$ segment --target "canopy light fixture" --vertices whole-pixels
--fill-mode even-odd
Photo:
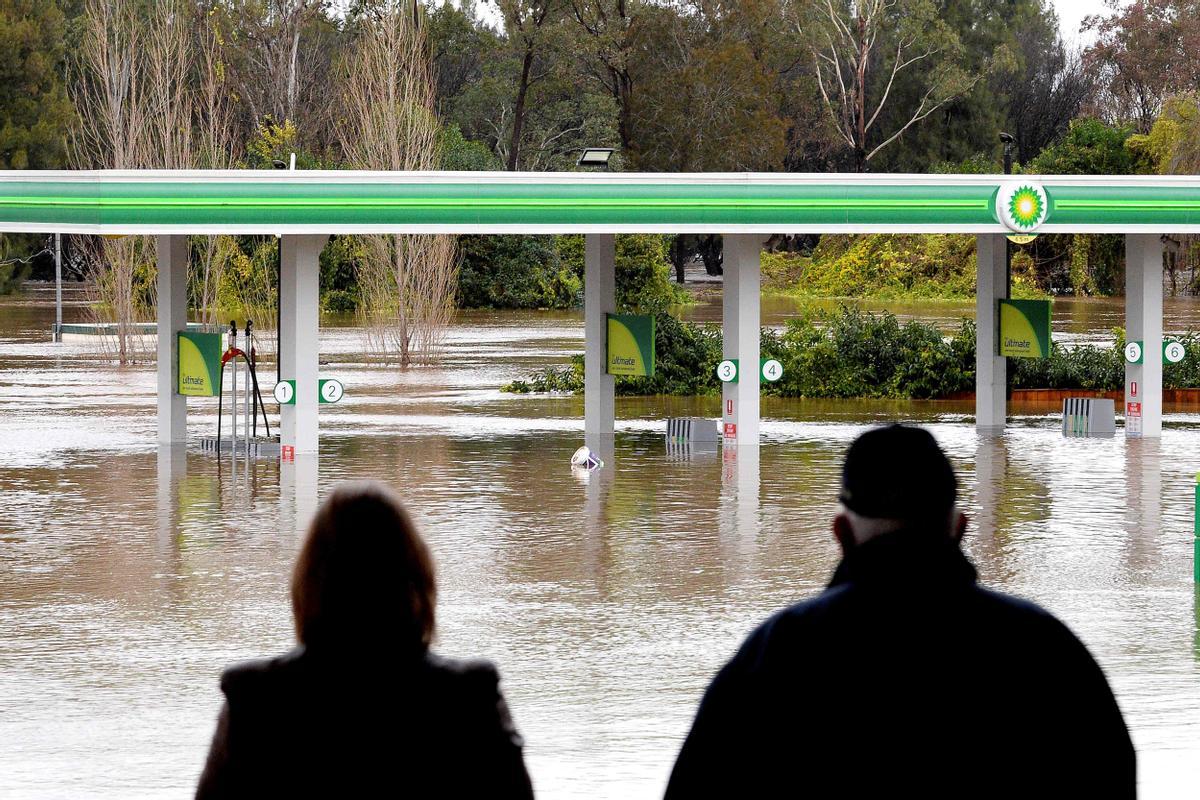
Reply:
[[[612,148],[585,148],[576,164],[581,167],[588,167],[607,168],[614,151]]]

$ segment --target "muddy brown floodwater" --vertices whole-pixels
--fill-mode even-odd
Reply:
[[[666,453],[660,420],[668,414],[718,414],[716,399],[618,399],[616,464],[587,481],[573,476],[566,463],[583,436],[581,397],[509,397],[495,387],[581,348],[580,314],[472,313],[459,316],[438,366],[404,372],[365,363],[358,330],[333,325],[322,330],[322,374],[344,380],[346,399],[323,408],[319,466],[219,462],[197,451],[160,454],[155,447],[153,366],[117,367],[80,345],[49,344],[53,294],[36,288],[0,306],[0,797],[185,798],[192,792],[219,705],[218,674],[230,662],[284,651],[292,640],[286,582],[306,516],[330,487],[344,478],[378,478],[395,487],[410,502],[436,553],[441,583],[438,650],[450,655],[487,657],[498,662],[539,795],[550,798],[651,798],[659,795],[703,687],[754,624],[772,611],[820,590],[838,557],[828,530],[841,454],[853,437],[877,422],[898,419],[929,425],[958,468],[972,524],[966,546],[986,584],[1034,599],[1060,616],[1084,639],[1110,676],[1138,748],[1143,798],[1192,797],[1200,783],[1200,603],[1191,578],[1193,479],[1200,467],[1200,415],[1170,414],[1161,442],[1063,439],[1053,413],[1020,412],[1002,439],[977,438],[969,406],[951,403],[766,401],[757,482],[729,467],[718,454]],[[1120,302],[1056,306],[1056,335],[1101,340],[1120,319]],[[905,315],[951,323],[970,308],[939,304],[900,308]],[[215,427],[215,405],[194,401],[188,429],[194,437]],[[1187,328],[1198,306],[1169,305],[1167,329]],[[767,301],[764,321],[777,325],[796,309],[782,301]],[[712,319],[712,308],[699,307],[688,314]]]

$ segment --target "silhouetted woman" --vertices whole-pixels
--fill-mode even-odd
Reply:
[[[197,792],[197,798],[312,796],[343,797],[533,797],[521,744],[498,686],[498,675],[491,663],[455,661],[430,654],[437,589],[429,550],[398,499],[382,485],[365,483],[338,486],[318,511],[296,563],[292,583],[292,603],[299,646],[278,658],[235,666],[224,673],[220,684],[226,698]]]

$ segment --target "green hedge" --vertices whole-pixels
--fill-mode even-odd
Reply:
[[[784,366],[784,376],[779,382],[762,385],[763,394],[790,397],[823,398],[943,398],[974,390],[976,329],[974,321],[963,319],[954,335],[947,337],[935,326],[919,321],[900,322],[892,313],[873,314],[846,307],[837,312],[816,312],[790,320],[782,332],[761,331],[762,358],[777,358]],[[714,370],[721,359],[720,328],[679,322],[664,312],[657,315],[656,374],[653,378],[617,378],[615,391],[622,395],[712,395],[720,389]],[[1124,382],[1124,333],[1118,329],[1113,347],[1083,346],[1068,348],[1054,342],[1048,359],[1011,359],[1014,389],[1120,390]],[[502,388],[502,392],[583,392],[583,356],[562,367],[545,369]],[[1190,332],[1181,338],[1189,354],[1182,363],[1164,366],[1164,388],[1200,387],[1200,334]]]

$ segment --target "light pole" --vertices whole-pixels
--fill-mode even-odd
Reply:
[[[1015,143],[1015,137],[1005,132],[999,132],[999,138],[1003,145],[1003,171],[1005,175],[1011,175],[1013,164],[1013,147]],[[1012,281],[1011,268],[1013,243],[1006,234],[1005,239],[1005,298],[1011,299],[1012,289]],[[1012,398],[1013,388],[1013,370],[1009,368],[1008,363],[1012,359],[1006,359],[1005,377],[1006,389],[1006,402]]]
[[[277,383],[282,382],[281,371],[282,337],[282,296],[281,292],[282,272],[282,238],[277,235],[277,268],[276,281],[277,297],[276,320],[276,339]],[[282,170],[287,169],[287,164],[281,160],[276,159],[272,161],[272,166],[276,169]]]
[[[54,240],[55,266],[56,288],[56,317],[53,340],[56,342],[62,342],[62,326],[63,322],[62,311],[62,281],[61,258],[61,233],[54,233]]]

